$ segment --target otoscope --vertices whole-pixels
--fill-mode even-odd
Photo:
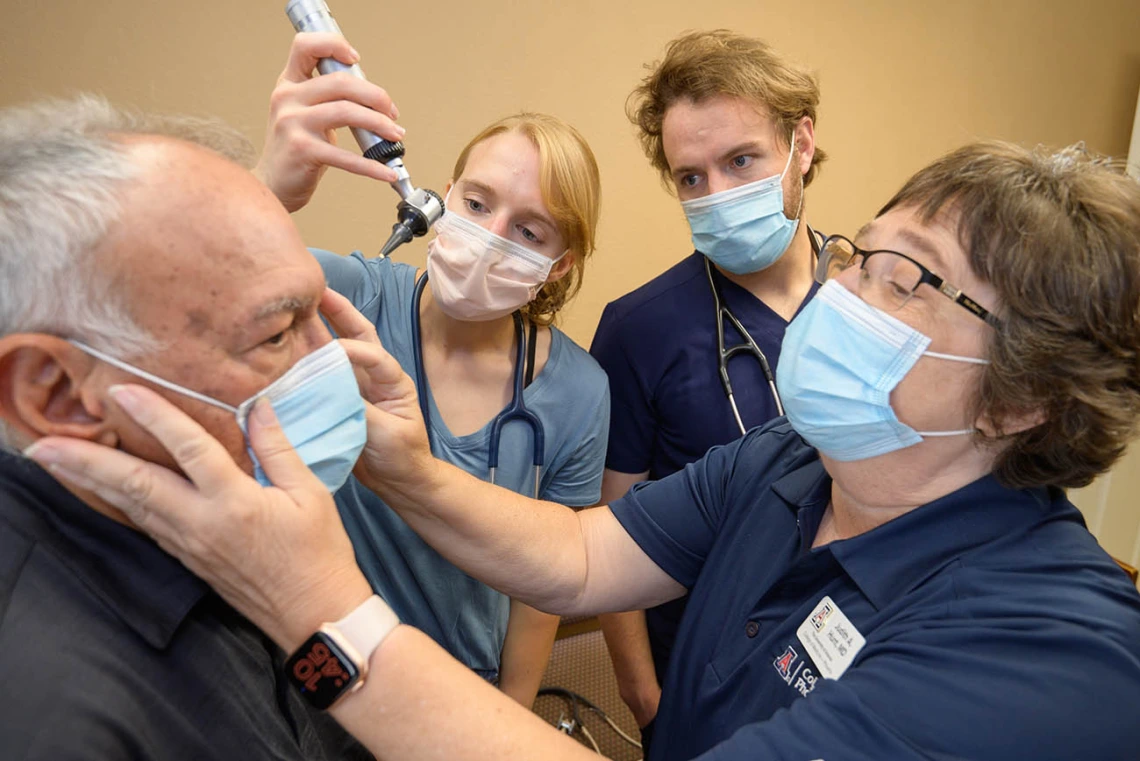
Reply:
[[[397,207],[398,222],[393,225],[393,232],[381,250],[381,256],[387,256],[400,245],[425,234],[444,213],[442,198],[432,190],[415,188],[403,160],[405,148],[402,142],[390,142],[367,130],[354,127],[352,132],[365,157],[383,163],[397,173],[397,180],[390,184],[402,198]],[[290,0],[286,7],[286,13],[296,32],[323,32],[342,33],[325,0]],[[333,58],[325,58],[318,61],[317,68],[322,75],[344,70],[363,80],[365,76],[359,65],[347,66]]]

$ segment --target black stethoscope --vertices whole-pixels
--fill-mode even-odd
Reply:
[[[765,355],[743,325],[732,313],[724,303],[719,287],[713,275],[713,265],[706,256],[704,260],[705,270],[712,294],[716,313],[718,367],[721,383],[729,402],[732,412],[742,435],[747,432],[737,406],[728,369],[728,361],[739,354],[750,354],[758,361],[768,383],[779,416],[784,416],[784,411],[780,396],[776,387],[775,376]],[[726,318],[743,339],[743,343],[726,348],[724,324]],[[814,254],[818,257],[819,251],[819,243],[815,232],[809,227],[808,232]]]
[[[533,435],[534,499],[539,498],[541,471],[544,462],[544,429],[541,420],[524,406],[523,389],[532,382],[533,378],[537,344],[537,331],[532,323],[528,338],[521,312],[515,311],[513,315],[516,332],[516,361],[513,382],[513,395],[510,404],[494,417],[491,423],[488,457],[490,483],[494,484],[499,463],[499,453],[502,431],[506,423],[516,420],[526,423],[532,430]],[[423,292],[428,282],[428,276],[426,270],[416,283],[412,307],[412,332],[417,391],[421,410],[430,443],[431,433],[426,374],[423,361],[420,307]]]

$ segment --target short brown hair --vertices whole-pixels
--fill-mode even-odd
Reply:
[[[676,101],[685,100],[699,103],[718,96],[738,97],[763,109],[776,123],[778,140],[787,145],[797,124],[806,116],[816,123],[820,92],[815,76],[783,60],[763,41],[721,29],[707,32],[690,32],[670,42],[663,59],[647,67],[650,73],[627,99],[627,115],[640,131],[639,138],[646,155],[670,187],[670,171],[662,143],[662,124],[667,111]],[[817,147],[812,162],[803,179],[805,188],[815,178],[818,165],[827,159],[826,153]]]
[[[568,255],[573,257],[572,267],[564,276],[541,287],[533,300],[521,309],[524,317],[538,325],[549,325],[554,322],[558,312],[573,298],[581,287],[586,261],[594,251],[596,232],[600,210],[600,176],[596,159],[584,137],[565,121],[550,115],[524,112],[498,120],[484,129],[467,144],[458,157],[453,172],[453,180],[462,175],[472,148],[497,134],[516,131],[528,138],[538,151],[540,166],[540,183],[542,197],[568,247]]]
[[[1125,174],[1118,163],[1091,155],[1079,144],[1054,153],[991,141],[960,148],[917,173],[882,209],[915,208],[927,223],[939,216],[956,223],[959,239],[974,273],[997,290],[1001,324],[992,335],[988,365],[983,374],[974,410],[999,426],[1013,417],[1038,412],[1045,416],[1042,424],[1003,437],[993,472],[1006,485],[1019,488],[1046,485],[1069,488],[1083,486],[1112,466],[1133,436],[1140,413],[1140,184]]]

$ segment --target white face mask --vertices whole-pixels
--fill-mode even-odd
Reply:
[[[552,259],[493,233],[450,210],[435,225],[437,237],[428,244],[427,269],[433,296],[444,313],[455,319],[466,321],[489,321],[508,315],[531,301],[545,282],[553,265],[566,254]]]

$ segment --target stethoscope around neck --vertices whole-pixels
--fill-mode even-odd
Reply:
[[[533,434],[533,455],[534,479],[533,498],[538,499],[540,491],[541,470],[544,463],[544,427],[539,417],[527,409],[523,401],[524,389],[533,379],[537,341],[537,330],[532,324],[528,339],[521,313],[517,310],[513,315],[516,332],[516,359],[513,381],[512,399],[509,405],[494,417],[490,425],[488,448],[488,466],[490,483],[495,484],[499,461],[499,452],[503,427],[510,421],[520,421],[530,426]],[[416,387],[421,411],[430,444],[432,437],[426,373],[423,358],[420,308],[423,292],[428,282],[428,274],[426,270],[416,282],[412,306],[412,338]]]
[[[713,297],[716,320],[718,367],[720,380],[729,402],[735,420],[742,435],[747,432],[742,420],[735,398],[731,380],[728,371],[728,361],[739,354],[750,354],[757,360],[766,379],[779,416],[785,415],[777,387],[774,373],[766,356],[744,326],[735,316],[724,302],[713,272],[713,266],[708,257],[703,257],[706,274]],[[727,318],[744,342],[726,348],[724,322]],[[819,256],[819,245],[815,233],[809,226],[808,233],[814,255]]]

